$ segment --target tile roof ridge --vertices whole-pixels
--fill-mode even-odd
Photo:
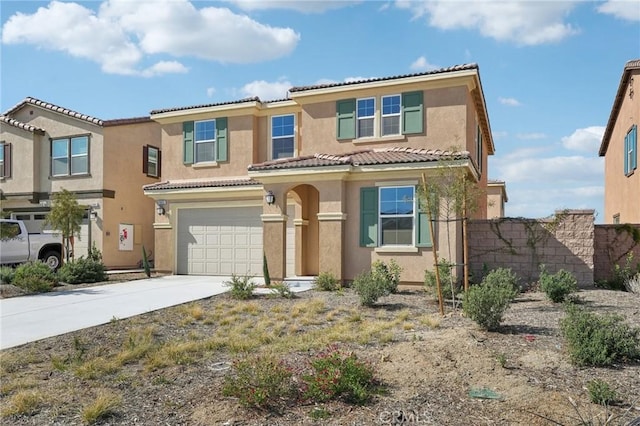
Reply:
[[[26,123],[20,121],[11,117],[9,117],[3,114],[4,115],[0,115],[0,121],[12,126],[18,128],[31,132],[39,133],[41,134],[45,134],[45,130],[39,127]]]
[[[26,98],[4,113],[3,115],[9,115],[14,113],[18,109],[27,104],[33,105],[56,112],[97,125],[102,126],[104,120],[72,110],[32,97],[26,97]]]

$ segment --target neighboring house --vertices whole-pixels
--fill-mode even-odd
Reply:
[[[253,98],[224,103],[154,110],[150,117],[162,125],[163,181],[145,186],[143,191],[157,202],[155,268],[181,274],[262,276],[264,252],[272,279],[332,272],[340,280],[351,280],[371,266],[372,261],[395,259],[403,269],[403,282],[423,282],[425,269],[433,268],[432,238],[425,213],[417,201],[416,191],[423,175],[433,176],[441,158],[454,158],[447,165],[463,168],[487,190],[487,156],[495,152],[477,64],[469,64],[422,73],[350,82],[291,88],[289,98],[266,102]],[[461,238],[459,221],[451,224],[454,262],[461,260]],[[436,224],[436,245],[442,257],[448,253],[448,240],[442,224]],[[486,218],[486,198],[477,217]],[[456,153],[446,152],[455,146]]]
[[[109,268],[128,268],[136,266],[142,257],[142,244],[150,254],[154,249],[153,221],[155,205],[141,190],[142,185],[158,181],[160,174],[160,126],[148,117],[105,121],[36,99],[29,97],[0,116],[0,202],[3,211],[25,221],[30,232],[41,232],[54,195],[64,188],[73,192],[85,210],[80,237],[75,239],[74,253],[76,257],[86,255],[93,243],[102,252],[104,264]]]
[[[505,216],[505,204],[508,200],[506,189],[506,184],[504,181],[494,180],[489,180],[487,184],[487,219],[501,218]]]
[[[640,58],[626,63],[620,81],[611,112],[598,154],[605,157],[605,204],[604,223],[640,223],[640,170],[638,170],[638,127],[640,123]]]

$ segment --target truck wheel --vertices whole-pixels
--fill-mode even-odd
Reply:
[[[50,269],[54,271],[58,269],[60,267],[61,261],[61,254],[55,251],[50,251],[45,253],[41,260],[48,265]]]

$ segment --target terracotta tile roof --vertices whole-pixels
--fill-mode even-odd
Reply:
[[[443,73],[466,70],[479,69],[478,65],[474,63],[469,64],[465,64],[419,73],[410,74],[368,79],[354,81],[333,83],[305,86],[294,87],[289,90],[291,92],[299,92],[308,90],[321,89],[341,86],[354,85],[366,83],[391,80],[405,78],[423,76]]]
[[[635,59],[627,62],[625,65],[611,111],[607,125],[604,133],[599,151],[599,156],[605,156],[614,127],[624,98],[628,90],[628,86],[630,78],[632,72],[640,69],[640,59]]]
[[[395,147],[391,148],[369,149],[345,154],[332,155],[330,154],[317,154],[302,157],[274,160],[248,166],[248,171],[256,171],[284,169],[337,166],[342,165],[357,166],[391,164],[414,163],[437,161],[443,159],[450,159],[457,160],[470,158],[467,151],[456,152],[437,150],[404,148]]]
[[[30,132],[45,135],[45,130],[41,128],[25,123],[19,121],[4,115],[0,115],[0,122],[5,123],[14,127],[22,129]]]
[[[252,102],[261,102],[258,97],[251,97],[238,100],[217,103],[197,105],[193,106],[178,107],[162,109],[152,110],[150,114],[152,115],[170,112],[180,111],[192,109],[207,108],[211,107],[228,105],[245,103]]]
[[[143,186],[143,191],[183,189],[206,188],[239,187],[242,186],[258,186],[263,184],[251,178],[236,178],[234,179],[185,180],[166,181]]]
[[[100,125],[100,127],[103,123],[102,119],[97,118],[71,110],[63,107],[30,97],[27,97],[21,102],[16,105],[12,108],[5,112],[3,115],[11,115],[16,111],[23,106],[28,104],[33,105],[56,112],[67,115],[71,117],[83,120],[93,124]]]
[[[149,116],[145,116],[143,117],[139,117],[125,118],[105,120],[103,122],[104,127],[130,124],[134,124],[148,122],[153,122]]]

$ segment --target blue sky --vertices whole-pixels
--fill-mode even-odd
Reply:
[[[285,98],[288,87],[404,74],[468,63],[478,63],[497,153],[489,159],[489,178],[507,181],[507,216],[544,217],[564,208],[595,208],[598,222],[603,221],[603,159],[598,157],[598,150],[625,62],[640,57],[640,0],[567,2],[553,1],[279,1],[263,0],[198,1],[177,0],[62,2],[2,0],[1,4],[0,110],[5,111],[29,96],[104,119],[144,116],[155,109],[229,101],[255,95],[264,100]]]

